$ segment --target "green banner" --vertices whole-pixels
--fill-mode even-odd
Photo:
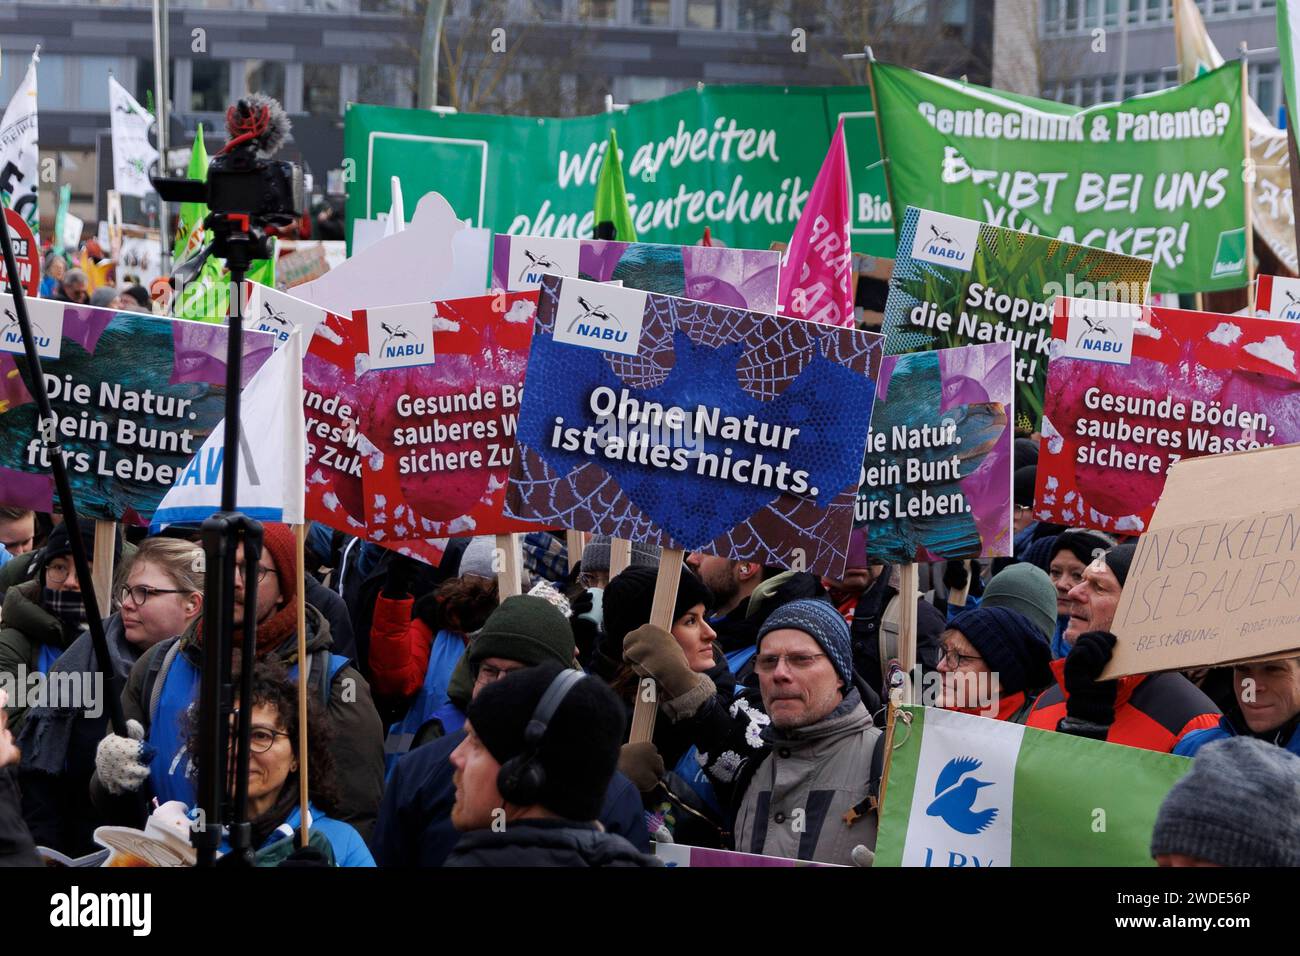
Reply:
[[[791,87],[719,86],[686,91],[608,114],[564,119],[440,113],[356,104],[348,106],[345,127],[345,173],[348,178],[348,237],[355,218],[374,218],[390,209],[390,176],[398,175],[408,206],[432,189],[442,193],[461,218],[503,234],[592,238],[595,189],[610,128],[616,132],[635,231],[641,242],[696,244],[708,226],[714,238],[731,247],[765,249],[774,241],[787,242],[810,191],[840,116],[844,117],[850,164],[854,250],[892,258],[894,238],[869,94],[865,87]]]
[[[1193,293],[1246,286],[1245,239],[1244,140],[1240,65],[1233,62],[1175,89],[1084,110],[1049,101],[1019,96],[882,64],[873,67],[896,221],[910,205],[1152,260],[1152,291]]]

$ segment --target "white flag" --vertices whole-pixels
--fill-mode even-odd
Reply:
[[[34,53],[25,77],[14,93],[0,123],[0,203],[20,213],[39,242],[37,83],[36,66],[38,58]]]
[[[241,431],[236,498],[237,510],[259,521],[299,524],[304,522],[306,446],[302,381],[302,331],[294,328],[284,345],[262,366],[241,393]],[[162,500],[150,524],[155,532],[170,523],[202,521],[220,509],[221,485],[225,420],[217,426]]]
[[[115,189],[122,195],[143,198],[153,190],[148,173],[160,155],[149,140],[148,133],[154,119],[113,76],[109,76],[110,112]]]

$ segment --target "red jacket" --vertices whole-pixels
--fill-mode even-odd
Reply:
[[[1025,715],[1020,713],[1026,706],[1026,693],[1022,691],[1012,694],[999,696],[999,705],[997,713],[993,715],[988,714],[981,708],[950,708],[958,712],[978,716],[983,716],[998,720],[1008,721],[1020,715],[1015,722],[1025,724]]]
[[[382,593],[377,597],[371,628],[369,659],[372,691],[386,697],[408,698],[418,692],[423,685],[431,652],[433,633],[424,622],[411,616],[414,598],[396,599],[385,598]]]
[[[1190,732],[1216,726],[1221,715],[1217,706],[1198,688],[1178,672],[1163,672],[1149,675],[1135,675],[1119,678],[1114,721],[1106,737],[1108,742],[1161,752],[1171,752],[1181,739]],[[1051,665],[1058,682],[1040,694],[1026,722],[1027,726],[1054,731],[1060,719],[1066,716],[1067,695],[1064,685],[1064,658],[1053,661]]]

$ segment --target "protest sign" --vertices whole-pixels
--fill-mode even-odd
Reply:
[[[287,343],[293,329],[301,329],[304,348],[309,344],[317,328],[325,319],[328,313],[325,309],[262,283],[249,281],[246,285],[246,297],[243,310],[244,318],[243,325],[245,329],[266,332],[272,335],[277,349]]]
[[[514,446],[517,417],[536,309],[536,291],[366,310],[353,313],[353,341],[358,353],[356,387],[364,402],[363,431],[375,450],[364,462],[362,479],[369,538],[382,543],[417,538],[502,534],[532,530],[538,526],[503,516],[503,502]]]
[[[1300,320],[1300,279],[1285,277],[1277,277],[1265,274],[1257,277],[1255,307],[1258,316],[1291,321]]]
[[[730,868],[777,867],[782,868],[801,867],[839,867],[840,865],[795,859],[692,846],[684,844],[653,842],[652,847],[655,857],[662,861],[665,867],[674,868],[686,867],[699,868]]]
[[[354,535],[365,535],[366,527],[362,482],[364,457],[374,451],[359,429],[361,398],[356,386],[354,360],[356,353],[351,337],[351,319],[326,311],[305,351],[303,362],[303,386],[307,460],[306,511],[308,519]]]
[[[1176,88],[1087,109],[999,91],[884,64],[870,66],[878,106],[895,218],[901,230],[903,208],[914,205],[1153,261],[1153,290],[1198,293],[1246,285],[1246,200],[1242,172],[1247,146],[1243,129],[1241,64],[1233,62]]]
[[[35,297],[38,293],[42,275],[40,248],[32,231],[19,213],[6,207],[3,211],[8,227],[20,284],[28,297]],[[6,294],[9,287],[7,268],[2,256],[0,259],[0,290],[4,290]]]
[[[1153,866],[1149,848],[1157,811],[1165,795],[1192,766],[1187,758],[1026,727],[1012,722],[924,707],[907,707],[912,722],[901,725],[892,750],[876,845],[875,866],[962,867],[1052,866]]]
[[[656,545],[797,568],[837,578],[843,571],[880,357],[879,335],[550,275],[544,279],[527,371],[506,507],[514,516]]]
[[[1011,555],[1013,349],[1008,341],[883,358],[855,513],[855,527],[866,535],[866,556],[892,564]]]
[[[1015,409],[1018,427],[1036,431],[1042,409],[1051,336],[1051,300],[1057,295],[1135,302],[1145,301],[1150,273],[1150,262],[921,209],[909,208],[903,216],[898,255],[892,274],[884,324],[887,355],[993,341],[1010,341],[1015,347],[1016,396]]]
[[[542,237],[494,236],[492,287],[511,291],[536,290],[547,273],[601,282],[620,281],[625,287],[772,314],[776,309],[780,254],[774,251],[695,246],[683,246]]]
[[[1300,441],[1300,378],[1295,361],[1300,348],[1300,323],[1063,298],[1056,299],[1052,354],[1042,429],[1044,439],[1038,460],[1035,515],[1039,520],[1124,534],[1145,532],[1163,488],[1169,466],[1181,459]]]
[[[42,440],[42,427],[50,427],[61,443],[80,516],[145,525],[170,486],[188,464],[224,413],[226,332],[218,326],[34,299],[27,301],[55,421],[42,424],[28,386],[28,370],[21,344],[0,331],[0,496],[3,504],[48,512],[54,507],[53,481]],[[243,339],[243,380],[245,385],[272,353],[270,337],[249,332]],[[13,301],[0,294],[0,312],[13,313]]]
[[[1300,654],[1300,610],[1295,602],[1300,582],[1300,484],[1278,478],[1295,475],[1300,467],[1300,445],[1289,445],[1180,461],[1171,470],[1150,528],[1140,537],[1112,626],[1119,639],[1103,677],[1226,664],[1256,658]]]
[[[0,120],[0,181],[0,206],[14,210],[25,223],[30,233],[40,239],[38,160],[37,67],[39,56],[34,52],[21,82],[16,86]],[[40,244],[34,243],[38,255]]]
[[[357,219],[374,219],[391,206],[391,176],[399,176],[406,196],[442,191],[461,218],[498,233],[585,238],[594,236],[593,199],[611,128],[617,135],[634,229],[640,241],[683,244],[697,243],[705,227],[731,247],[758,249],[789,240],[840,117],[849,157],[854,250],[884,257],[893,255],[893,233],[869,94],[863,87],[703,86],[605,114],[567,118],[453,114],[350,103],[345,118],[345,160],[357,173],[347,184],[348,237],[352,240]]]

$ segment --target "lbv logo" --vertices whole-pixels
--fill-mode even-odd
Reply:
[[[980,789],[992,785],[992,781],[983,781],[967,775],[972,774],[982,766],[982,762],[972,757],[957,757],[948,762],[938,776],[935,786],[935,797],[926,810],[927,816],[937,816],[956,832],[971,835],[977,834],[988,828],[997,817],[998,808],[991,808],[977,811],[973,809]]]

